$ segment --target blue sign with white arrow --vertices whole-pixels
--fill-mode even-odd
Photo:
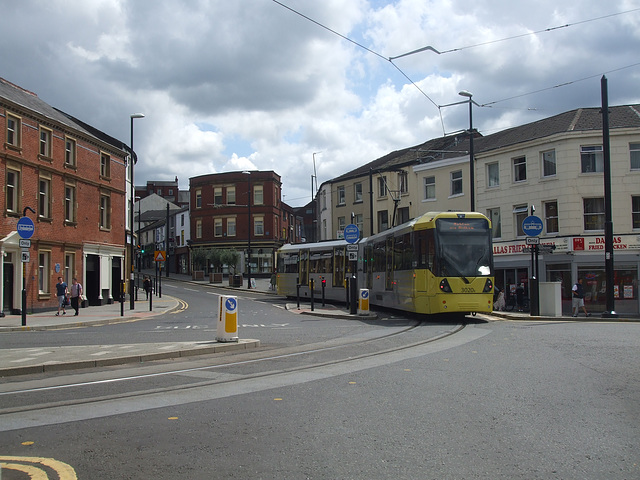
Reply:
[[[543,229],[543,221],[539,217],[531,215],[532,216],[528,216],[523,220],[522,225],[523,232],[528,236],[534,237],[540,235]]]

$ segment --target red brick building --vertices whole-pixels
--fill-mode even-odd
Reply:
[[[247,247],[251,241],[251,275],[266,276],[272,273],[274,265],[274,252],[288,240],[290,230],[288,225],[291,209],[281,202],[281,180],[279,175],[272,171],[253,171],[210,174],[190,178],[190,212],[191,248],[212,248],[234,249],[242,253],[240,271],[246,273]],[[250,240],[248,234],[249,229],[251,233]],[[252,215],[249,219],[249,208]],[[251,201],[248,203],[249,192]]]
[[[0,198],[0,212],[4,218],[0,225],[0,254],[3,259],[3,267],[0,273],[0,295],[3,313],[19,313],[22,307],[23,259],[16,224],[25,213],[34,222],[34,228],[26,270],[27,311],[42,310],[57,307],[55,283],[60,275],[69,286],[73,277],[78,277],[90,304],[101,304],[118,298],[123,269],[126,220],[126,170],[127,148],[123,143],[43,102],[33,93],[0,79],[0,177],[3,182],[3,194]]]

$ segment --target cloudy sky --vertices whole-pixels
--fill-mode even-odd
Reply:
[[[182,189],[188,188],[188,178],[200,174],[249,169],[273,170],[282,176],[284,201],[295,207],[311,201],[314,152],[318,184],[391,152],[468,127],[468,105],[437,107],[464,100],[457,92],[467,89],[481,107],[474,107],[474,126],[484,135],[580,107],[600,106],[600,76],[607,74],[610,104],[640,103],[640,0],[579,0],[575,2],[494,0],[474,2],[454,0],[25,0],[3,3],[0,19],[0,76],[38,94],[44,101],[129,144],[130,114],[141,112],[147,117],[135,121],[134,146],[139,158],[135,184],[178,177]],[[435,48],[398,59],[388,59],[427,46]]]

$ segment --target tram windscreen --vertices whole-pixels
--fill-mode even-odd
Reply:
[[[488,221],[480,218],[444,218],[436,220],[436,256],[434,273],[438,276],[456,276],[467,277],[488,276],[492,275],[493,269],[491,234]]]

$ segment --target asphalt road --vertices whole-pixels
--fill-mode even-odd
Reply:
[[[160,479],[244,478],[259,479],[416,479],[640,479],[640,461],[637,448],[640,438],[640,323],[607,323],[478,321],[463,327],[452,324],[418,324],[412,319],[370,323],[327,319],[296,322],[282,314],[286,327],[267,326],[260,315],[280,308],[256,302],[251,310],[265,350],[221,357],[85,372],[23,378],[0,387],[0,462],[15,457],[50,458],[71,466],[79,478]],[[156,326],[185,328],[188,323],[165,319],[167,323],[137,327],[140,335],[155,335]],[[3,480],[14,478],[11,470],[3,469]]]

